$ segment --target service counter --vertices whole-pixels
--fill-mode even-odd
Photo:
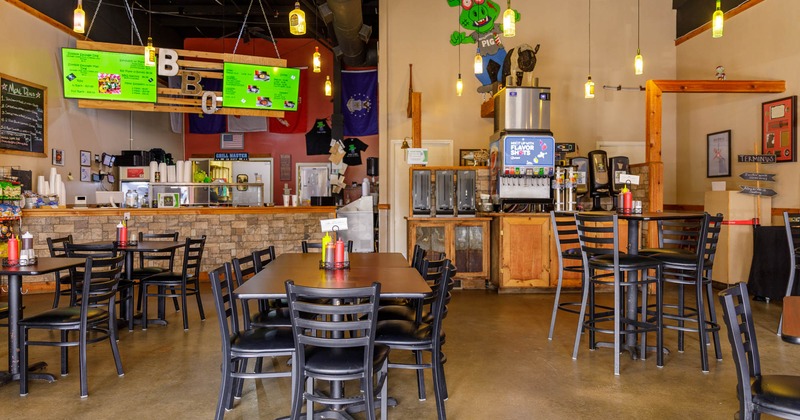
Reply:
[[[50,237],[61,237],[71,234],[76,243],[115,239],[117,225],[129,212],[128,233],[149,232],[179,232],[180,238],[207,236],[202,265],[202,272],[210,271],[235,257],[244,256],[255,250],[273,245],[278,255],[287,252],[301,252],[301,240],[318,240],[322,236],[319,220],[335,217],[337,207],[319,206],[302,206],[298,207],[246,207],[204,208],[196,207],[174,208],[92,208],[24,209],[22,216],[22,230],[31,232],[34,237],[34,247],[38,256],[49,256],[46,239]],[[26,280],[25,289],[33,291],[52,289],[53,276],[33,277],[31,284]]]

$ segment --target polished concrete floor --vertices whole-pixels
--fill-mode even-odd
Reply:
[[[456,291],[446,321],[446,374],[450,397],[445,406],[450,419],[573,419],[584,418],[643,419],[730,419],[737,410],[735,370],[725,332],[721,335],[724,361],[712,360],[710,373],[701,373],[696,337],[690,335],[685,353],[675,352],[676,334],[668,331],[664,343],[673,350],[665,359],[665,367],[657,369],[655,358],[632,360],[623,353],[620,377],[614,375],[611,349],[591,351],[582,345],[577,361],[570,358],[577,317],[560,311],[554,340],[546,340],[553,294],[501,295],[487,291]],[[89,398],[80,399],[76,352],[70,359],[71,374],[53,383],[32,381],[29,396],[20,397],[17,382],[0,387],[0,418],[81,418],[102,419],[113,418],[194,419],[213,418],[220,378],[220,349],[218,324],[206,284],[204,297],[207,319],[200,323],[196,306],[189,302],[190,330],[182,331],[180,313],[168,312],[169,327],[151,326],[148,330],[122,331],[119,342],[125,371],[124,377],[116,376],[108,343],[92,344],[89,353]],[[764,373],[777,372],[800,375],[800,346],[785,343],[775,335],[781,304],[753,303]],[[246,381],[243,397],[226,418],[270,419],[289,414],[289,378]],[[428,372],[428,401],[418,401],[414,373],[406,370],[392,370],[389,379],[389,393],[399,401],[399,406],[389,409],[389,418],[432,419],[437,416]],[[58,349],[32,347],[31,360],[49,362],[48,372],[59,373]],[[26,312],[34,313],[50,306],[51,295],[25,295]],[[6,364],[7,352],[4,345],[0,358]],[[281,360],[272,367],[286,369]]]

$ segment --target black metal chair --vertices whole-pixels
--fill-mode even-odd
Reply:
[[[111,242],[105,243],[84,244],[68,243],[65,244],[67,256],[70,257],[115,258],[119,253],[116,243]],[[129,331],[133,331],[133,313],[134,283],[128,280],[123,276],[120,280],[117,289],[119,294],[119,298],[117,302],[120,306],[120,314],[128,323]],[[80,283],[82,281],[83,273],[81,268],[75,268],[70,270],[70,277],[74,279],[70,301],[70,306],[76,305],[77,293],[81,286]]]
[[[564,311],[576,314],[580,313],[580,309],[574,309],[573,307],[580,308],[581,303],[573,301],[565,302],[560,302],[564,272],[571,272],[583,274],[582,256],[576,228],[574,213],[570,212],[559,212],[551,211],[550,213],[559,271],[549,331],[548,334],[548,340],[552,340],[558,310]],[[571,264],[565,264],[565,261],[571,261]],[[584,281],[581,287],[585,287]]]
[[[245,328],[258,327],[291,327],[291,321],[288,308],[273,308],[269,302],[265,299],[258,299],[258,312],[251,314],[249,300],[242,300],[243,314]],[[260,271],[261,264],[257,262],[257,252],[241,258],[234,258],[232,261],[232,271],[238,284],[242,284],[255,274]]]
[[[55,287],[53,304],[53,308],[58,307],[61,296],[71,296],[72,291],[71,290],[73,282],[69,270],[64,275],[61,271],[57,271],[54,273],[55,277]],[[66,257],[67,252],[66,247],[67,243],[73,243],[73,238],[71,234],[65,237],[55,238],[48,237],[47,241],[50,257]]]
[[[174,262],[176,251],[177,250],[173,249],[168,251],[154,252],[139,252],[139,265],[132,270],[131,279],[138,281],[149,276],[163,272],[174,271]],[[179,232],[163,233],[150,233],[138,232],[138,241],[178,241],[179,236]],[[137,310],[141,310],[142,294],[140,290],[137,306]],[[177,301],[174,301],[176,311],[178,310]]]
[[[796,273],[798,265],[800,261],[800,213],[792,213],[784,212],[783,216],[787,239],[790,252],[790,273],[785,296],[791,296],[793,292]],[[778,335],[782,335],[783,316],[781,316],[778,328]]]
[[[423,370],[428,368],[432,371],[438,418],[446,420],[446,412],[444,402],[447,397],[447,393],[443,366],[445,362],[442,346],[445,336],[442,327],[454,282],[451,277],[455,275],[455,267],[451,265],[449,260],[444,260],[438,277],[431,286],[433,299],[430,323],[423,323],[407,320],[379,320],[375,339],[376,343],[387,345],[394,351],[403,350],[412,352],[415,357],[415,363],[403,363],[389,362],[389,368],[417,369],[418,391],[420,401],[426,399]],[[431,352],[431,363],[423,363],[423,352]]]
[[[81,398],[88,397],[87,366],[87,354],[86,349],[88,344],[108,339],[110,343],[118,376],[124,375],[117,342],[117,332],[115,310],[115,298],[125,258],[121,255],[109,258],[98,258],[88,257],[81,273],[77,306],[50,309],[42,313],[27,317],[19,321],[20,350],[20,395],[27,395],[28,391],[28,347],[34,345],[61,347],[61,373],[65,376],[68,372],[68,347],[79,347],[80,391]],[[59,341],[42,341],[30,339],[28,332],[32,329],[60,331]],[[69,331],[77,332],[78,336],[76,340],[69,341]]]
[[[682,352],[685,346],[684,332],[698,332],[702,371],[706,373],[709,369],[707,344],[709,334],[711,334],[717,360],[722,360],[719,335],[719,325],[717,321],[712,288],[712,271],[723,218],[722,213],[711,217],[707,212],[701,220],[701,228],[698,234],[692,236],[695,243],[688,248],[696,250],[694,254],[670,251],[666,252],[657,252],[649,255],[663,263],[663,284],[674,284],[678,286],[677,303],[661,305],[669,310],[663,314],[664,319],[677,322],[664,324],[664,328],[678,330],[678,350]],[[695,307],[690,307],[685,304],[684,291],[685,286],[693,286],[695,293]]]
[[[720,292],[719,297],[728,331],[728,336],[732,349],[738,380],[737,391],[739,402],[738,419],[758,419],[764,413],[783,418],[800,419],[800,376],[778,375],[762,375],[756,334],[746,284],[742,282]]]
[[[312,250],[316,250],[313,252],[321,252],[322,246],[322,242],[309,242],[304,239],[301,243],[301,248],[303,253],[308,253]],[[353,245],[353,241],[349,239],[346,243],[347,252],[352,254]]]
[[[638,250],[638,255],[645,255],[649,256],[656,253],[670,253],[686,255],[696,255],[697,246],[703,225],[702,219],[693,218],[688,219],[662,220],[657,221],[658,247],[652,248],[643,248]]]
[[[198,239],[186,238],[183,250],[183,260],[181,272],[172,271],[159,273],[145,278],[140,281],[143,298],[143,330],[147,329],[148,322],[147,317],[147,302],[149,297],[181,299],[181,304],[184,330],[188,330],[187,295],[195,295],[201,320],[205,319],[200,292],[199,277],[206,235]],[[148,288],[154,286],[158,289],[155,293],[149,293]]]
[[[387,383],[389,346],[374,343],[380,283],[373,283],[371,287],[331,289],[315,288],[298,286],[288,279],[286,286],[296,350],[294,361],[298,378],[294,383],[291,419],[300,419],[303,400],[305,399],[307,408],[306,416],[309,420],[314,416],[313,403],[328,405],[346,405],[364,403],[367,419],[375,419],[375,397],[380,395],[381,420],[387,418]],[[326,396],[314,392],[314,380],[337,381],[358,380],[361,385],[357,394],[352,396],[340,394],[342,387],[334,384],[332,395]],[[305,381],[306,391],[302,392]],[[353,302],[348,305],[341,302]]]
[[[230,262],[208,273],[220,327],[223,359],[222,368],[222,377],[215,416],[218,420],[224,418],[224,412],[233,408],[234,397],[241,396],[243,379],[256,379],[292,376],[292,390],[297,376],[291,371],[278,371],[262,372],[261,363],[256,363],[256,368],[251,372],[246,372],[248,360],[253,359],[259,360],[264,357],[293,356],[295,349],[294,339],[291,329],[240,328],[238,309],[232,291],[238,286]]]
[[[575,215],[578,235],[581,247],[585,282],[579,320],[584,320],[577,329],[572,359],[576,359],[581,336],[584,329],[589,333],[589,348],[594,349],[600,344],[595,341],[596,332],[613,334],[614,362],[614,374],[619,376],[621,343],[623,334],[640,334],[641,355],[643,359],[646,352],[646,332],[656,332],[657,340],[657,366],[663,366],[662,314],[661,300],[662,292],[662,263],[655,259],[645,256],[627,254],[620,251],[618,222],[617,215],[579,213]],[[613,287],[614,310],[610,315],[596,314],[595,301],[595,288],[599,284]],[[622,292],[627,292],[630,287],[641,289],[641,316],[631,318],[622,302],[626,300]],[[656,284],[656,299],[657,305],[655,323],[647,321],[647,291],[649,284]],[[650,276],[648,270],[656,270],[656,276]],[[601,327],[610,323],[614,326],[610,329]],[[584,318],[588,311],[588,319]],[[633,352],[637,349],[628,349]]]

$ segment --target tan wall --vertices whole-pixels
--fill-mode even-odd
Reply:
[[[800,58],[800,28],[797,24],[797,18],[800,14],[800,3],[795,0],[771,0],[765,1],[726,21],[723,38],[713,39],[708,31],[677,46],[678,77],[682,79],[712,79],[717,65],[724,65],[728,80],[746,79],[786,80],[787,92],[775,94],[678,94],[678,154],[683,160],[677,164],[677,202],[683,204],[703,204],[704,192],[711,189],[710,181],[728,181],[727,190],[737,190],[744,184],[739,176],[741,172],[755,171],[755,164],[737,164],[735,156],[739,154],[750,154],[757,150],[760,154],[761,130],[760,109],[763,102],[798,94]],[[706,134],[729,129],[732,131],[732,178],[706,178]],[[779,193],[772,201],[773,208],[797,208],[800,204],[800,184],[798,178],[799,162],[762,165],[761,172],[776,173],[777,182],[769,185]]]
[[[125,149],[146,150],[158,147],[170,152],[176,160],[182,158],[182,136],[170,131],[169,114],[85,109],[78,109],[76,100],[64,100],[61,78],[61,47],[75,47],[75,38],[32,16],[12,5],[0,0],[0,72],[18,78],[46,86],[48,103],[47,114],[47,158],[0,154],[0,165],[14,165],[33,171],[34,181],[37,175],[47,175],[51,166],[50,148],[62,149],[65,153],[65,166],[57,167],[65,183],[68,203],[72,203],[74,195],[89,195],[90,202],[94,202],[94,190],[112,189],[108,182],[98,183],[80,182],[80,171],[79,156],[80,150],[87,150],[95,154],[107,153],[116,154]],[[66,180],[70,171],[74,177],[73,181]]]
[[[602,85],[640,86],[648,79],[675,79],[674,12],[670,0],[648,0],[641,11],[641,47],[645,62],[645,74],[637,77],[633,72],[633,59],[636,49],[636,1],[592,0],[592,77],[598,87],[595,100],[583,99],[583,87],[588,71],[588,0],[565,0],[557,2],[516,1],[511,4],[522,14],[515,38],[502,38],[507,50],[523,43],[541,44],[535,73],[541,85],[552,87],[551,126],[557,141],[577,142],[583,155],[593,149],[597,141],[644,141],[644,92],[603,90]],[[381,156],[388,156],[388,141],[411,136],[411,121],[406,115],[409,79],[409,63],[414,65],[414,90],[422,93],[422,138],[427,139],[454,139],[454,161],[458,159],[458,148],[486,148],[493,129],[493,120],[479,118],[480,104],[486,98],[474,91],[479,85],[472,73],[475,46],[461,46],[460,68],[465,86],[462,98],[455,95],[455,83],[459,70],[459,48],[449,45],[450,34],[457,29],[458,8],[449,8],[444,0],[408,0],[404,1],[380,1],[380,92]],[[667,174],[674,174],[675,145],[675,99],[667,96],[664,103],[664,160]],[[665,202],[674,202],[676,187],[670,176],[665,183]],[[384,203],[389,195],[383,182],[381,196]],[[385,173],[386,159],[382,159],[381,173]],[[506,9],[506,2],[500,1],[501,8]]]

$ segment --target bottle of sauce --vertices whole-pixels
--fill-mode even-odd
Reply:
[[[8,248],[7,246],[8,258],[7,256],[8,265],[17,265],[19,262],[19,245],[18,240],[16,236],[12,235],[12,236],[8,241]]]
[[[339,238],[335,243],[335,247],[334,266],[337,268],[342,268],[344,264],[345,250],[343,239]]]

